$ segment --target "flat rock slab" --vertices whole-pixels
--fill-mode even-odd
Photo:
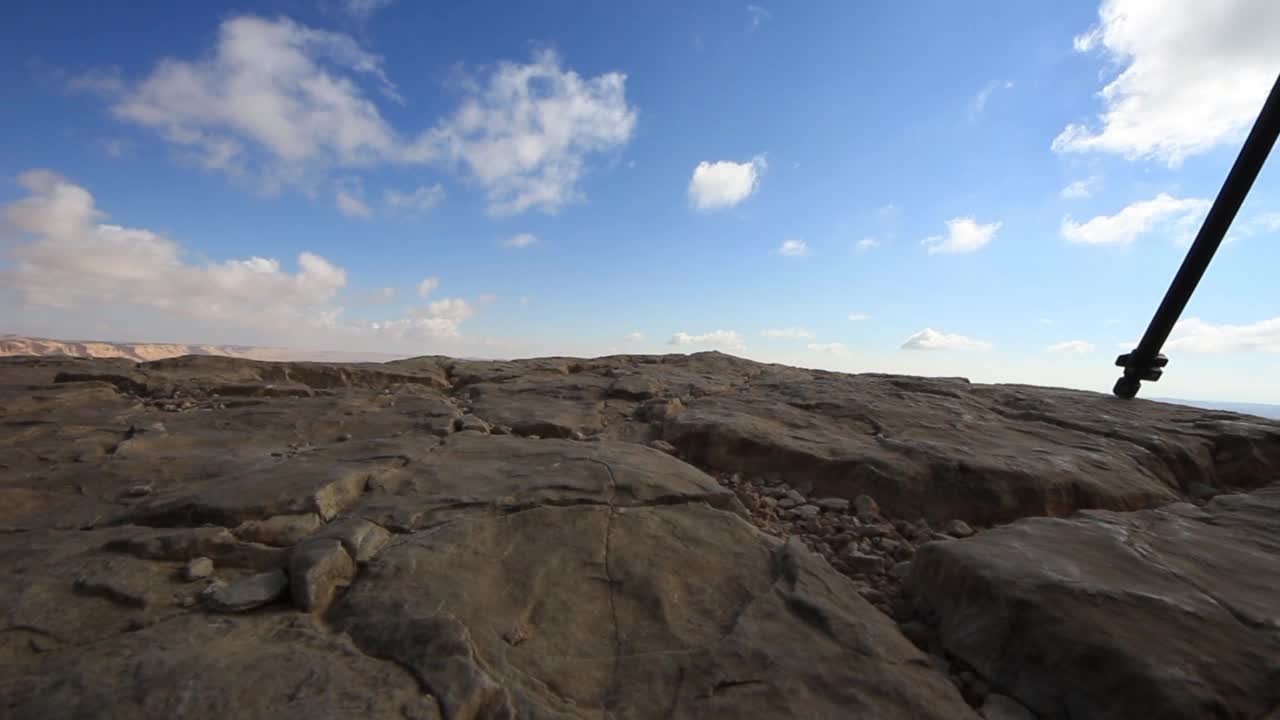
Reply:
[[[381,552],[333,611],[332,618],[368,654],[393,660],[437,692],[446,717],[747,717],[976,717],[954,689],[885,617],[859,598],[850,582],[802,547],[768,539],[739,517],[698,503],[651,507],[545,506],[503,516],[469,515],[412,535]]]
[[[948,650],[1043,718],[1211,718],[1260,717],[1280,706],[1280,484],[1251,493],[1218,496],[1203,509],[1185,503],[1132,513],[1088,511],[1067,519],[1029,518],[966,540],[926,544],[917,551],[908,583],[911,593],[940,619],[940,637]]]

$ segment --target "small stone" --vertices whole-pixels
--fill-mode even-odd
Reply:
[[[140,497],[148,495],[152,493],[154,488],[149,484],[144,485],[136,485],[127,489],[125,494],[130,497]]]
[[[512,427],[505,425],[494,425],[491,429],[491,433],[497,435],[508,435],[512,434]]]
[[[289,560],[289,570],[291,594],[294,605],[305,611],[322,612],[328,608],[339,588],[349,585],[355,574],[355,563],[338,539],[325,538],[308,541],[294,548]]]
[[[788,489],[785,493],[786,497],[795,501],[799,504],[803,504],[807,502],[806,498],[800,493],[793,489]]]
[[[283,571],[278,569],[241,579],[231,583],[219,582],[212,583],[201,595],[207,607],[216,612],[238,613],[248,611],[269,604],[283,597],[289,585],[289,580]]]
[[[880,514],[880,510],[875,500],[869,496],[864,494],[856,497],[854,503],[857,515],[862,521],[871,521],[877,518]]]
[[[798,501],[789,497],[784,497],[777,501],[778,508],[787,509],[796,507],[804,501]]]
[[[569,435],[569,439],[576,441],[584,441],[588,438],[585,434],[578,430],[572,430]]]
[[[773,507],[777,505],[779,501],[773,497],[765,496],[761,496],[759,500],[760,500],[760,504],[766,507]]]
[[[817,500],[816,504],[825,511],[834,512],[845,512],[849,510],[851,504],[849,499],[830,497]]]
[[[879,574],[883,571],[884,563],[882,557],[875,555],[865,554],[855,551],[845,552],[844,559],[854,573],[871,575]]]
[[[765,487],[760,491],[762,495],[778,499],[786,497],[787,491],[779,487]]]
[[[888,534],[887,528],[879,525],[870,524],[868,525],[863,525],[857,528],[857,534],[863,538],[874,538],[883,536]]]
[[[896,564],[893,569],[893,576],[901,582],[905,582],[910,575],[912,564],[910,561],[904,561]]]
[[[974,531],[967,523],[960,519],[953,519],[946,524],[944,531],[949,535],[959,538],[965,538],[973,535]]]
[[[542,436],[535,434],[528,434],[530,435],[525,435],[526,439],[535,440],[540,440]]]
[[[822,512],[820,507],[810,504],[805,504],[797,507],[793,508],[792,513],[796,516],[806,518],[813,518]]]
[[[677,448],[669,442],[660,439],[658,440],[654,440],[649,443],[649,447],[674,456],[677,452]]]
[[[490,433],[491,429],[490,424],[478,417],[472,414],[464,414],[462,417],[455,420],[455,430],[460,432],[467,431],[473,431],[485,434]]]
[[[899,542],[889,538],[880,538],[879,543],[880,550],[885,553],[891,555],[895,552],[900,545]]]
[[[188,581],[194,581],[207,578],[213,575],[214,569],[214,564],[211,558],[201,556],[194,558],[187,563],[183,570],[183,577]]]
[[[344,442],[351,441],[352,437],[351,433],[344,432],[337,437],[338,442]]]
[[[985,720],[1035,720],[1035,716],[1032,712],[1012,698],[998,694],[990,694],[986,698],[981,708],[980,713]]]

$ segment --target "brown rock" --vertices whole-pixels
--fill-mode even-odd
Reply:
[[[1273,709],[1279,643],[1274,602],[1280,592],[1280,485],[1250,493],[1217,496],[1203,511],[1185,503],[1131,513],[1087,511],[1067,519],[1027,518],[960,542],[926,544],[917,551],[908,585],[915,598],[941,618],[940,637],[946,648],[1021,703],[1044,717],[1160,718],[1259,717]]]
[[[217,612],[230,613],[246,612],[271,603],[283,597],[289,585],[289,580],[281,570],[274,570],[228,582],[216,581],[201,594],[201,598],[209,609]]]
[[[291,594],[294,605],[303,611],[324,613],[339,590],[348,586],[355,574],[355,563],[338,539],[320,538],[305,542],[294,548],[290,555],[289,566],[289,581]]]

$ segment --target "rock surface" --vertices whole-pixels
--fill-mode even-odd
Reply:
[[[13,717],[401,717],[417,718],[864,717],[973,718],[1022,705],[1041,717],[1257,717],[1280,705],[1277,636],[1280,424],[1256,418],[1073,391],[969,384],[965,381],[807,371],[708,354],[485,362],[426,357],[380,364],[272,363],[209,356],[152,361],[0,358],[0,575],[0,694]],[[187,567],[206,558],[217,570],[206,586]]]
[[[1202,509],[1185,502],[1133,513],[1086,511],[1068,519],[1030,518],[985,533],[969,541],[926,544],[917,551],[908,583],[923,604],[938,615],[941,644],[949,651],[1044,718],[1199,718],[1262,717],[1280,705],[1280,485],[1251,493],[1220,495]]]

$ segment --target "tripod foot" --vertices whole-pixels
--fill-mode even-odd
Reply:
[[[1130,377],[1126,375],[1121,377],[1116,383],[1113,389],[1113,393],[1119,398],[1124,399],[1131,399],[1136,396],[1141,384],[1140,379]]]

